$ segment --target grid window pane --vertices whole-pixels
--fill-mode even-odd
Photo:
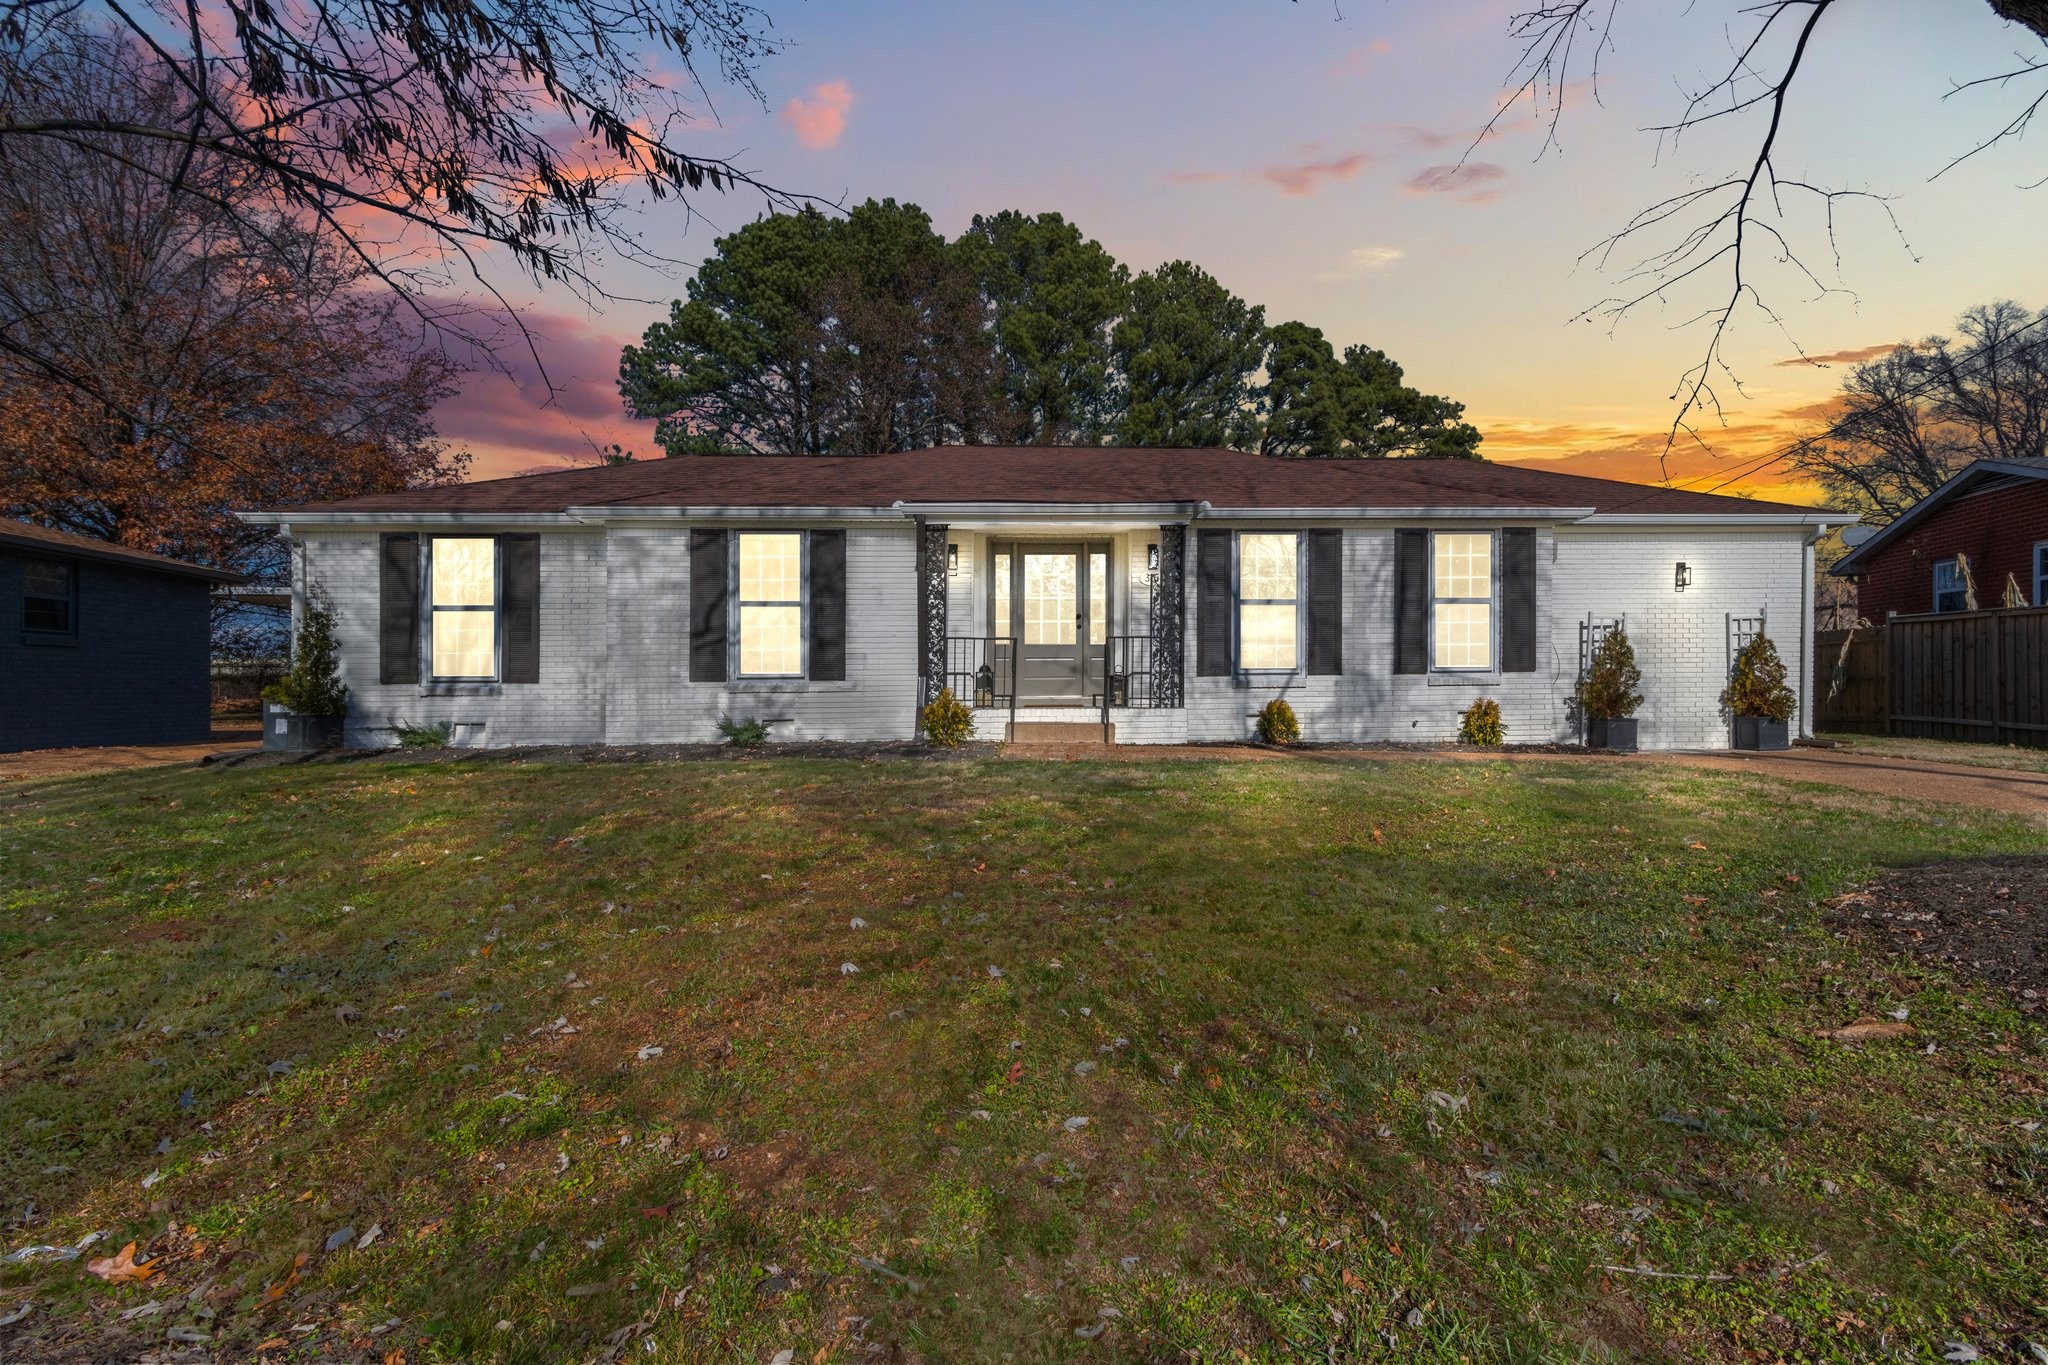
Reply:
[[[30,561],[23,565],[24,598],[23,607],[23,627],[31,632],[69,633],[72,628],[72,565]]]
[[[1240,641],[1241,667],[1247,670],[1291,670],[1297,666],[1297,611],[1293,604],[1273,605],[1247,604],[1240,607]]]
[[[489,678],[496,675],[494,611],[437,611],[433,613],[431,672],[437,678]]]
[[[800,532],[771,534],[742,534],[739,539],[739,595],[742,602],[792,603],[801,601],[802,539]]]
[[[1012,558],[1008,551],[994,555],[994,589],[993,618],[991,634],[999,636],[1012,636],[1015,632],[1015,624],[1012,617],[1012,595],[1011,588]]]
[[[431,544],[431,600],[433,606],[495,606],[495,543],[493,539],[476,537],[454,538],[436,537]]]
[[[1491,535],[1440,535],[1434,536],[1434,597],[1441,599],[1453,598],[1484,599],[1492,596]]]
[[[1070,645],[1076,642],[1076,616],[1078,589],[1078,557],[1073,554],[1028,554],[1024,555],[1024,643],[1028,645]]]
[[[743,605],[740,609],[740,673],[748,675],[799,675],[802,670],[802,627],[800,606]]]
[[[1239,536],[1239,562],[1240,598],[1244,600],[1294,600],[1297,595],[1297,536],[1288,534],[1248,534]]]
[[[1434,668],[1448,670],[1488,670],[1491,666],[1491,605],[1487,603],[1439,603],[1435,609]]]
[[[1104,553],[1092,553],[1090,557],[1089,582],[1089,643],[1098,645],[1106,642],[1107,633],[1108,571],[1108,556]]]

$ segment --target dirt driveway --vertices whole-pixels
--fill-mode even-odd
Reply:
[[[148,767],[195,763],[214,753],[258,748],[261,733],[253,730],[216,730],[210,741],[180,745],[130,746],[54,749],[0,754],[0,784],[26,779],[60,778]]]
[[[1969,805],[2048,818],[2048,773],[2004,770],[1837,750],[1797,748],[1772,753],[1724,752],[1644,755],[1651,761],[1843,786],[1901,799]]]

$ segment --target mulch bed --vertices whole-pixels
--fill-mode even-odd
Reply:
[[[2008,990],[2023,1011],[2048,1011],[2048,855],[1947,861],[1896,868],[1874,883],[1830,901],[1830,918],[1842,928],[1873,937],[1893,950],[1931,961],[1957,973]]]
[[[737,761],[767,758],[949,761],[993,757],[1001,746],[986,742],[970,742],[948,750],[913,741],[857,742],[825,741],[775,741],[753,748],[740,748],[724,743],[624,745],[341,749],[312,753],[253,750],[214,755],[203,761],[209,766],[262,768],[298,764],[530,761],[570,763],[685,761]]]

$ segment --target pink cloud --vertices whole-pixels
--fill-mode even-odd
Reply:
[[[1466,162],[1454,164],[1439,164],[1426,167],[1409,178],[1403,186],[1411,194],[1440,194],[1450,196],[1462,202],[1476,204],[1489,202],[1500,197],[1501,183],[1509,177],[1505,167],[1489,162]]]
[[[521,339],[509,333],[497,340],[495,366],[481,355],[469,357],[474,367],[457,392],[438,406],[435,416],[440,435],[453,446],[475,454],[471,478],[493,478],[590,459],[592,445],[621,444],[644,458],[661,453],[652,440],[652,424],[628,418],[615,386],[621,348],[639,335],[614,333],[605,322],[541,309],[522,313],[546,367],[545,379]]]
[[[1363,47],[1351,49],[1329,67],[1330,75],[1338,79],[1365,76],[1374,64],[1374,59],[1389,54],[1392,50],[1392,43],[1381,38]]]
[[[828,149],[836,144],[845,131],[848,113],[854,101],[854,94],[847,80],[839,80],[815,86],[808,97],[792,96],[779,115],[792,129],[801,146],[815,151]]]
[[[1284,195],[1299,197],[1314,194],[1327,183],[1351,179],[1380,159],[1365,153],[1353,153],[1345,156],[1299,163],[1270,165],[1257,172],[1258,178],[1275,187]]]

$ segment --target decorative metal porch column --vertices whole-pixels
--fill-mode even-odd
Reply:
[[[946,684],[947,654],[947,541],[949,526],[918,521],[917,579],[919,627],[919,664],[921,704],[933,701]]]
[[[1159,527],[1159,569],[1154,581],[1151,618],[1154,706],[1162,708],[1183,707],[1186,527],[1178,524]]]

